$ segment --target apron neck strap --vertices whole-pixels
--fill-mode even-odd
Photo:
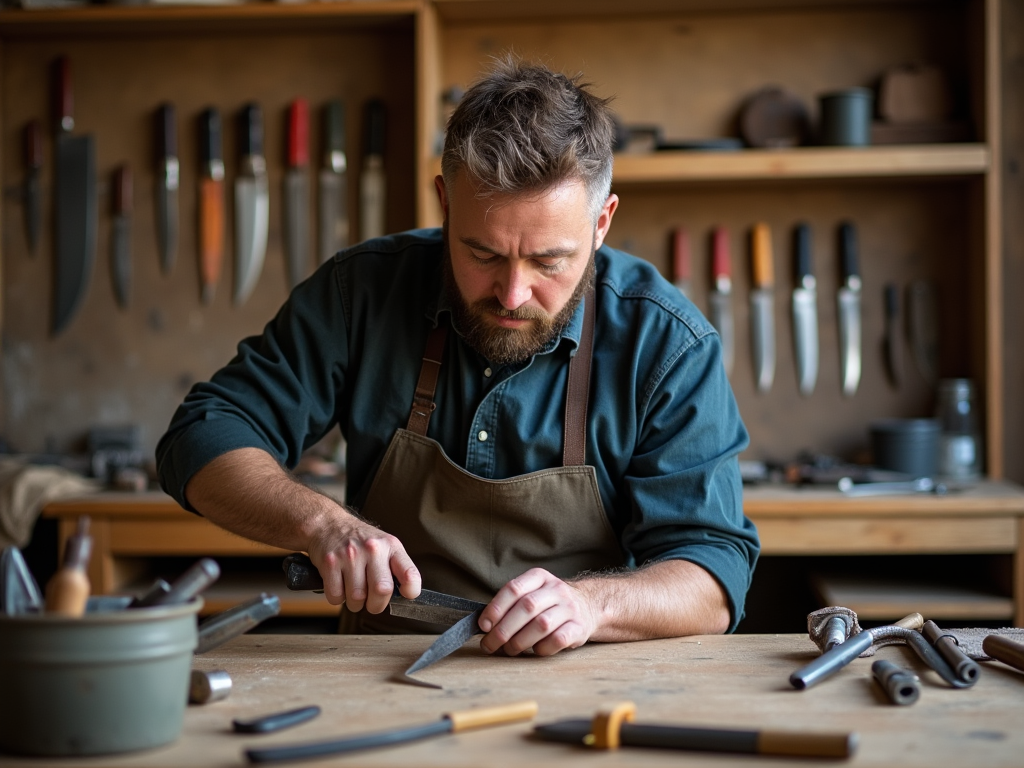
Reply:
[[[584,319],[580,342],[575,355],[570,359],[566,400],[563,454],[563,466],[581,466],[585,464],[586,420],[588,406],[590,371],[593,351],[596,310],[596,292],[592,288],[584,295]],[[449,325],[447,321],[442,321],[428,334],[421,368],[406,429],[421,436],[426,436],[430,418],[436,407],[434,399],[447,339]]]

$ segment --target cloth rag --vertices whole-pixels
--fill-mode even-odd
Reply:
[[[28,544],[38,515],[46,504],[56,499],[93,493],[102,489],[99,481],[83,477],[63,467],[35,465],[23,458],[9,457],[0,457],[0,548],[12,545],[21,548]]]

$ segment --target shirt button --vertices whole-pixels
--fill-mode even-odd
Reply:
[[[483,371],[485,377],[489,377],[488,378],[492,376],[492,370],[489,366],[488,368],[485,368],[484,373]]]
[[[479,441],[483,442],[487,440],[488,438],[488,434],[485,430],[481,430],[478,434],[477,436]]]

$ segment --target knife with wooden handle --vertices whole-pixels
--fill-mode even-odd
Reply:
[[[224,251],[225,225],[224,179],[225,171],[223,160],[221,116],[216,108],[207,108],[202,112],[199,122],[201,166],[199,184],[199,266],[202,303],[209,305],[212,301],[221,275]]]
[[[860,273],[856,230],[852,222],[842,222],[838,230],[842,283],[837,293],[840,346],[841,382],[843,395],[849,397],[856,393],[861,376],[862,357],[861,302],[862,281]]]
[[[131,222],[133,206],[133,189],[131,169],[124,163],[115,170],[113,185],[113,204],[111,228],[111,272],[116,302],[123,309],[127,309],[130,303],[132,276]]]
[[[373,99],[366,103],[363,165],[360,181],[360,236],[362,240],[383,236],[386,232],[386,180],[384,170],[384,150],[386,123],[384,102],[378,99]]]
[[[288,165],[284,181],[284,203],[285,251],[289,288],[293,289],[307,276],[310,259],[310,204],[308,104],[305,99],[297,98],[289,106],[287,120],[287,143]]]
[[[673,283],[685,297],[691,298],[691,253],[689,231],[681,226],[674,229],[671,236]]]
[[[325,148],[322,168],[319,174],[319,256],[321,262],[328,260],[349,244],[348,185],[344,102],[333,99],[323,109],[323,125]]]
[[[774,319],[774,269],[770,230],[767,224],[759,223],[754,226],[751,239],[753,275],[753,288],[750,299],[751,309],[752,348],[755,379],[758,391],[766,392],[771,389],[774,377],[776,358]]]
[[[795,354],[799,392],[807,397],[813,392],[818,374],[819,358],[818,325],[816,294],[816,281],[813,271],[811,247],[811,230],[807,224],[801,222],[794,230],[794,269],[795,287],[792,296]]]
[[[723,227],[716,227],[712,234],[712,272],[713,282],[710,298],[711,321],[719,334],[722,346],[723,363],[727,376],[731,375],[735,356],[735,332],[732,302],[731,267],[731,260],[728,230]]]
[[[165,102],[157,109],[156,116],[157,153],[156,186],[156,202],[157,240],[161,269],[164,274],[168,274],[172,271],[177,255],[179,220],[179,194],[180,172],[177,145],[176,111],[173,104]]]

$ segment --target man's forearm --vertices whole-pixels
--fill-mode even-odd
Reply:
[[[616,642],[704,634],[718,634],[726,631],[730,624],[730,613],[725,592],[717,581],[703,568],[689,561],[671,560],[652,564],[636,571],[599,576],[585,577],[570,583],[584,594],[594,614],[595,628],[589,639],[600,642]]]

